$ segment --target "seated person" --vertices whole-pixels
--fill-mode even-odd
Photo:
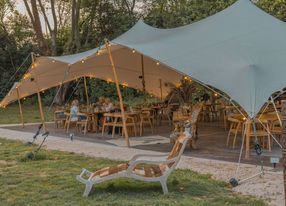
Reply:
[[[106,98],[105,101],[105,107],[104,107],[106,112],[114,112],[114,106],[110,99],[111,98]],[[108,134],[111,135],[112,133],[112,128],[110,125],[108,128]],[[112,120],[109,118],[105,119],[109,122]]]
[[[99,96],[97,103],[96,101],[95,105],[99,110],[103,110],[102,109],[105,103],[105,99],[102,95],[100,98]]]
[[[70,121],[73,122],[78,121],[78,115],[77,117],[79,110],[79,101],[76,99],[72,101],[70,111]]]
[[[114,106],[110,99],[111,98],[107,98],[105,99],[105,103],[104,107],[106,112],[114,112]]]

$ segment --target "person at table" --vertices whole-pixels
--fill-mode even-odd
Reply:
[[[79,101],[76,99],[72,101],[70,111],[70,121],[73,122],[77,121],[78,119],[78,115],[77,117],[79,110]]]
[[[114,106],[110,99],[111,98],[105,98],[105,102],[104,107],[106,112],[114,112]]]
[[[105,102],[105,98],[102,96],[100,98],[99,96],[97,103],[96,101],[95,105],[99,110],[102,110],[104,106]]]
[[[105,101],[105,107],[104,107],[106,112],[110,112],[111,113],[115,112],[113,103],[111,102],[110,98],[106,98]],[[108,134],[111,135],[112,133],[112,128],[110,125],[108,128]],[[110,117],[107,117],[106,121],[109,122],[111,121]]]

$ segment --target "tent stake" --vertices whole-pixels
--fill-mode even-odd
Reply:
[[[22,107],[21,100],[20,102],[19,90],[20,89],[16,88],[17,95],[19,107],[20,117],[22,126],[24,129],[24,121]]]
[[[123,131],[124,133],[127,146],[130,147],[130,143],[128,134],[126,126],[126,121],[124,107],[121,93],[119,84],[116,70],[113,58],[111,52],[110,48],[109,43],[106,39],[105,41],[105,45],[107,50],[108,50],[109,58],[113,72],[116,85],[118,95],[120,103],[120,107],[121,111],[123,126]]]
[[[84,84],[86,97],[87,105],[88,107],[90,105],[89,100],[88,91],[87,86],[86,77],[84,77]]]

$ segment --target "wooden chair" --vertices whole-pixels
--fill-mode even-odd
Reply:
[[[233,142],[232,147],[235,148],[235,146],[237,135],[240,131],[242,135],[243,133],[243,121],[240,120],[236,118],[230,116],[226,119],[230,122],[230,127],[227,138],[226,145],[226,146],[230,146],[229,145],[230,138],[232,134],[234,135],[233,140]]]
[[[176,133],[183,134],[181,133],[185,130],[183,122],[186,121],[188,121],[191,125],[193,137],[191,141],[190,142],[190,147],[194,149],[196,149],[197,148],[196,143],[197,139],[198,141],[197,129],[197,125],[200,113],[202,110],[202,106],[204,106],[200,103],[197,104],[196,104],[192,107],[192,111],[191,112],[187,119],[185,119],[185,118],[180,121],[178,121],[173,125],[175,126],[174,133]],[[173,139],[171,137],[170,142],[172,142],[170,143],[175,142],[176,139]],[[176,136],[174,137],[176,138]]]
[[[137,136],[136,121],[134,116],[130,115],[127,114],[125,117],[126,124],[127,130],[132,129],[131,131],[134,132],[134,135]],[[112,130],[112,137],[114,137],[115,133],[116,126],[117,128],[121,128],[121,132],[122,131],[123,125],[122,117],[121,115],[119,116],[114,117],[114,121],[112,127],[113,127]]]
[[[54,117],[55,127],[58,128],[59,128],[60,125],[62,128],[63,128],[65,124],[66,118],[65,111],[63,110],[56,110],[54,113]]]
[[[78,132],[82,132],[83,130],[83,133],[85,136],[88,130],[89,125],[90,126],[92,122],[91,123],[91,119],[89,115],[84,113],[78,113],[78,121],[76,123],[76,127]]]
[[[98,170],[94,172],[91,172],[86,169],[82,169],[81,174],[76,177],[77,180],[85,185],[85,190],[82,196],[88,196],[94,184],[96,184],[110,180],[123,177],[130,178],[147,182],[160,182],[164,194],[168,193],[167,182],[168,177],[175,168],[179,161],[187,143],[191,139],[192,135],[190,133],[186,133],[178,137],[169,155],[136,155],[127,163],[114,166],[106,167]],[[160,157],[163,159],[157,160],[149,159],[155,157]]]
[[[195,149],[197,148],[196,143],[198,139],[198,130],[197,132],[198,126],[198,122],[199,116],[202,110],[203,105],[202,103],[199,103],[195,104],[192,108],[192,109],[191,113],[190,118],[189,120],[192,126],[192,133],[194,137],[190,142],[190,148],[191,146],[194,150]]]
[[[114,122],[114,114],[112,113],[104,113],[102,129],[102,136],[104,136],[105,129],[109,126],[112,126],[113,128]]]
[[[149,124],[149,125],[151,129],[152,135],[154,131],[154,127],[153,120],[154,122],[153,116],[151,111],[144,110],[146,111],[142,111],[140,114],[140,135],[141,137],[143,133],[143,129],[144,125]]]
[[[172,125],[172,111],[170,106],[166,106],[168,107],[162,108],[160,109],[159,114],[159,125],[161,125],[163,120],[165,119],[167,120],[169,125]]]
[[[268,134],[267,130],[270,131],[268,121],[266,120],[260,119],[260,123],[257,119],[255,123],[256,125],[256,135],[258,139],[262,145],[263,148],[268,148],[268,149],[270,152],[272,147],[271,138],[269,134]],[[250,138],[254,138],[255,136],[255,135],[252,124],[248,126],[250,126],[249,134]],[[261,125],[261,123],[265,126],[263,128]],[[266,141],[265,139],[266,137]]]

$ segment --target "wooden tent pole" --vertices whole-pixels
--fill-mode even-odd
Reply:
[[[22,107],[21,100],[20,102],[19,90],[17,87],[16,89],[18,102],[19,106],[20,118],[23,129],[24,127],[24,121]]]
[[[162,85],[162,79],[159,79],[159,83],[160,87],[159,85],[160,89],[160,100],[162,101],[163,100],[163,96]]]
[[[282,124],[282,134],[280,142],[282,146],[282,157],[283,169],[284,185],[284,190],[285,200],[286,198],[286,102],[284,99],[282,102],[281,118]]]
[[[43,125],[43,131],[46,132],[46,127],[45,122],[44,111],[43,113],[42,102],[40,92],[39,85],[37,79],[38,78],[34,78],[35,84],[36,82],[37,90],[37,94],[39,109],[40,114],[41,118],[41,121]],[[31,53],[32,63],[32,69],[34,66],[35,61],[34,57],[34,53]]]
[[[87,105],[88,107],[90,105],[89,100],[88,92],[87,85],[86,77],[84,77],[84,84],[86,97]]]
[[[121,112],[123,125],[123,131],[125,136],[125,140],[128,147],[130,147],[130,143],[128,134],[126,124],[126,120],[124,108],[122,97],[118,80],[118,78],[114,62],[111,52],[110,47],[109,41],[105,40],[106,49],[108,50],[109,58],[113,72],[116,85],[118,95],[119,99]]]
[[[144,61],[144,57],[142,53],[141,56],[141,64],[142,78],[142,88],[144,96],[144,102],[146,102],[146,86],[145,82],[146,84],[145,79],[145,72]]]

